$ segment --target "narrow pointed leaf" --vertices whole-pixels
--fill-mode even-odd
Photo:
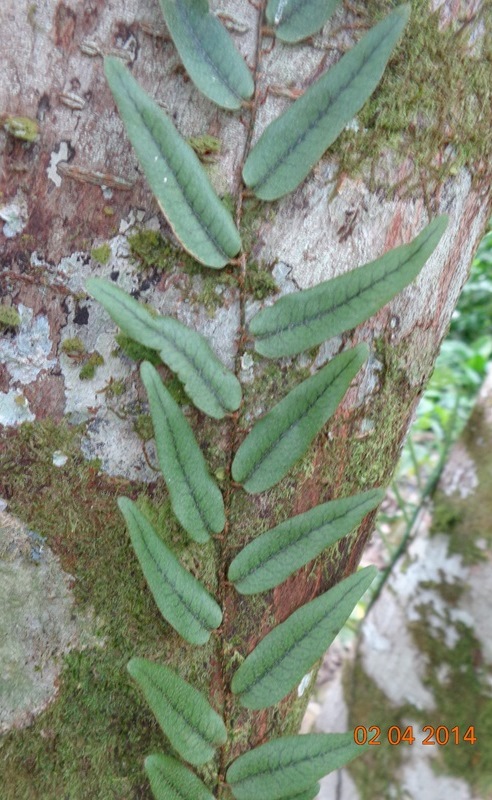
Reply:
[[[144,362],[141,367],[141,377],[148,395],[159,464],[168,488],[173,510],[182,526],[195,541],[205,543],[210,537],[210,532],[217,533],[223,530],[225,523],[224,505],[221,492],[209,474],[204,457],[197,443],[192,430],[184,415],[163,384],[157,372],[150,363]]]
[[[275,587],[295,571],[309,562],[355,528],[365,516],[381,502],[385,494],[384,490],[374,489],[367,492],[332,501],[319,505],[307,512],[291,518],[259,536],[245,547],[232,562],[229,568],[228,577],[238,591],[243,594],[262,592]]]
[[[372,94],[379,82],[391,53],[401,34],[409,16],[409,4],[399,7],[366,34],[361,41],[320,78],[284,113],[267,127],[248,157],[243,170],[244,182],[262,200],[274,200],[295,189],[309,173],[314,165]]]
[[[227,109],[239,109],[242,102],[252,96],[254,89],[253,77],[226,30],[216,17],[209,12],[207,0],[159,0],[166,23],[184,66],[192,81],[203,94],[218,105]]]
[[[122,497],[118,499],[118,505],[126,521],[132,544],[151,592],[162,615],[181,636],[192,644],[205,644],[210,636],[210,632],[220,625],[222,618],[221,609],[199,581],[186,571],[171,551],[162,541],[149,522],[130,499]]]
[[[227,771],[226,778],[231,788],[236,800],[256,800],[262,796],[271,800],[281,800],[296,791],[300,793],[311,789],[313,782],[348,763],[367,749],[355,744],[352,732],[344,733],[295,735],[278,738],[247,752],[234,761]]]
[[[161,728],[181,757],[192,764],[199,765],[209,761],[213,756],[217,746],[224,744],[227,738],[227,733],[222,719],[210,705],[205,696],[166,666],[157,664],[142,658],[132,658],[126,667],[130,674],[138,684],[144,695]]]
[[[196,407],[212,417],[219,419],[229,412],[236,410],[241,403],[241,388],[238,380],[219,360],[204,337],[171,317],[153,316],[147,309],[128,294],[108,281],[97,278],[90,278],[87,282],[87,288],[91,295],[102,304],[111,317],[124,333],[144,346],[157,350],[163,362],[178,375],[184,386],[186,392]]]
[[[251,709],[260,709],[273,705],[287,695],[301,680],[328,648],[345,623],[357,603],[378,573],[376,567],[367,567],[342,581],[327,592],[301,607],[264,637],[254,650],[250,653],[234,675],[231,686],[233,692],[238,695],[242,705]]]
[[[237,254],[241,246],[239,235],[234,225],[232,218],[215,193],[204,170],[192,149],[179,134],[166,114],[140,87],[120,59],[108,56],[105,60],[105,74],[128,135],[150,186],[168,222],[184,248],[200,262],[210,267],[221,268]]]
[[[251,321],[249,330],[256,337],[255,348],[262,355],[273,358],[297,354],[354,327],[374,314],[406,286],[414,280],[438,244],[447,226],[448,218],[444,215],[431,221],[421,233],[408,244],[394,248],[378,259],[313,287],[281,298],[274,305],[259,312]]]
[[[174,758],[161,754],[152,754],[145,759],[145,769],[147,773],[155,800],[215,800],[214,797],[200,779],[186,767]]]
[[[276,36],[283,41],[291,43],[299,41],[310,36],[319,31],[332,15],[340,0],[269,0],[266,9],[266,17],[269,24],[274,27]]]
[[[338,355],[317,373],[301,383],[257,422],[239,448],[232,464],[232,473],[234,480],[243,484],[246,491],[253,493],[261,492],[276,484],[305,452],[316,435],[336,409],[354,377],[368,356],[368,348],[364,343]]]

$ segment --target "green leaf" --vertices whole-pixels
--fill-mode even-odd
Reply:
[[[297,354],[355,326],[372,316],[406,286],[414,280],[438,244],[447,226],[448,218],[444,215],[431,221],[417,237],[408,244],[394,248],[378,259],[311,288],[280,298],[274,305],[259,312],[251,321],[249,330],[256,338],[255,347],[260,354],[272,358]]]
[[[331,16],[341,0],[269,0],[266,9],[266,17],[269,24],[275,28],[275,34],[280,40],[291,43],[304,39],[319,31]]]
[[[210,636],[210,632],[220,625],[222,618],[221,609],[199,581],[186,571],[171,551],[162,541],[150,523],[131,500],[121,496],[118,500],[118,505],[125,519],[134,549],[151,592],[162,615],[181,636],[192,644],[205,644]]]
[[[145,759],[145,769],[149,778],[155,800],[214,800],[213,796],[200,779],[193,774],[190,770],[174,758],[161,754],[152,754]]]
[[[234,761],[227,771],[226,777],[236,800],[257,800],[260,796],[272,800],[281,800],[295,792],[299,793],[311,788],[312,783],[332,771],[340,768],[367,749],[354,742],[353,733],[336,734],[313,734],[286,736],[271,741],[247,752]]]
[[[105,74],[129,137],[151,188],[165,217],[184,248],[200,262],[210,267],[221,268],[237,254],[241,246],[240,238],[231,216],[216,195],[200,162],[193,150],[178,133],[166,114],[140,87],[118,57],[106,57],[105,62]]]
[[[383,489],[374,489],[369,491],[319,505],[305,513],[293,517],[259,536],[246,546],[233,560],[228,571],[228,577],[235,585],[236,590],[243,594],[262,592],[275,587],[295,571],[309,562],[355,528],[365,516],[381,502],[385,493]]]
[[[290,795],[287,797],[283,798],[283,800],[314,800],[318,795],[320,787],[318,783],[308,789],[294,795]]]
[[[204,337],[171,317],[154,316],[141,304],[125,292],[110,282],[97,278],[90,278],[87,282],[87,289],[94,298],[99,301],[124,333],[144,346],[157,350],[163,362],[176,373],[184,385],[184,389],[196,407],[212,417],[219,419],[229,412],[237,409],[241,401],[241,388],[238,380],[219,360]]]
[[[208,472],[205,460],[195,438],[192,430],[184,415],[163,384],[156,370],[147,361],[141,365],[141,377],[148,395],[159,464],[168,488],[173,510],[182,526],[195,541],[203,543],[209,540],[210,532],[217,533],[223,530],[225,523],[224,507],[222,494]]]
[[[410,13],[410,6],[406,4],[399,7],[366,34],[361,41],[320,78],[283,114],[268,126],[248,156],[243,171],[244,182],[262,200],[274,200],[295,189],[309,173],[314,165],[366,102],[378,84],[390,55],[402,32]]]
[[[225,29],[216,17],[209,13],[208,0],[159,0],[166,23],[174,43],[187,72],[195,85],[204,95],[221,107],[228,109],[239,109],[243,101],[251,97],[254,91],[254,83],[250,72]]]
[[[181,757],[192,764],[199,765],[209,761],[213,756],[217,746],[224,744],[227,739],[227,733],[222,719],[210,705],[205,696],[166,666],[157,664],[142,658],[132,658],[127,666],[128,671],[138,684],[144,695],[161,728]]]
[[[378,570],[374,567],[368,567],[351,575],[320,596],[301,607],[264,637],[254,650],[250,653],[235,674],[231,686],[233,692],[238,695],[242,705],[251,709],[260,709],[273,705],[288,694],[326,651],[347,620],[353,609],[373,580]]]
[[[360,344],[337,356],[317,373],[301,383],[257,422],[239,448],[232,464],[232,474],[235,481],[243,483],[245,490],[251,493],[261,492],[276,484],[305,452],[316,435],[336,409],[352,380],[368,356],[369,350],[365,344]]]

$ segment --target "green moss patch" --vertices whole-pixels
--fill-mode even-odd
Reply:
[[[442,763],[441,772],[463,778],[484,797],[492,791],[492,755],[490,747],[492,732],[492,699],[487,688],[481,663],[481,646],[470,629],[460,621],[453,623],[459,636],[454,647],[448,647],[443,639],[435,635],[427,621],[427,611],[423,608],[422,621],[412,627],[412,633],[419,648],[429,658],[426,681],[436,700],[436,709],[432,714],[432,720],[422,718],[422,724],[443,725],[450,730],[458,725],[462,737],[470,726],[474,726],[477,742],[473,744],[461,741],[458,745],[452,744],[439,748]],[[440,668],[445,669],[444,677]],[[435,766],[439,771],[439,761]],[[432,614],[433,610],[429,608],[428,613]]]
[[[65,353],[70,356],[79,356],[85,354],[86,350],[85,345],[79,337],[70,337],[62,341],[60,347],[61,351]]]
[[[252,295],[257,300],[263,300],[268,296],[278,291],[277,284],[269,271],[261,268],[254,262],[248,265],[245,278],[245,289],[247,293]]]
[[[218,138],[204,133],[204,135],[191,137],[187,140],[189,144],[201,160],[205,162],[212,161],[216,155],[221,151],[221,142]]]
[[[163,238],[159,232],[151,230],[144,229],[127,238],[131,254],[136,263],[143,269],[154,268],[165,270],[172,268],[172,258],[174,248],[167,242]]]
[[[15,138],[28,143],[32,143],[37,140],[39,133],[39,127],[36,120],[22,116],[7,116],[3,124],[4,129],[6,130],[8,134]]]
[[[10,328],[14,329],[20,326],[21,322],[20,316],[16,309],[10,306],[4,305],[0,305],[0,331],[5,330]]]
[[[79,372],[79,376],[80,380],[90,380],[94,378],[97,368],[103,364],[104,364],[104,359],[100,353],[95,351],[90,354]]]
[[[157,366],[162,363],[156,351],[137,342],[125,334],[120,332],[116,336],[116,341],[120,349],[130,358],[135,361],[140,361],[147,360],[155,366]],[[117,354],[118,350],[112,354]]]
[[[358,115],[358,131],[345,131],[331,149],[340,161],[341,172],[357,174],[379,159],[382,152],[389,150],[400,160],[413,162],[414,184],[420,180],[427,185],[428,192],[435,183],[441,184],[463,166],[481,170],[489,163],[492,152],[492,84],[490,80],[490,65],[492,58],[492,9],[488,6],[479,13],[484,29],[483,36],[470,46],[470,37],[473,27],[458,19],[451,25],[441,28],[439,11],[430,14],[428,0],[413,0],[410,21],[377,90]],[[372,24],[387,14],[395,4],[389,0],[372,0],[360,5],[360,12]]]
[[[153,800],[142,766],[144,758],[150,751],[165,751],[168,744],[126,672],[126,664],[132,656],[139,655],[174,664],[199,687],[207,689],[214,643],[198,649],[183,643],[161,617],[148,590],[115,501],[122,493],[136,500],[170,540],[183,536],[171,515],[167,499],[161,491],[99,474],[96,464],[84,461],[78,448],[82,429],[45,422],[25,425],[5,435],[0,460],[0,495],[9,501],[9,510],[46,538],[48,544],[59,557],[63,568],[73,576],[73,592],[78,605],[94,611],[98,624],[97,633],[105,643],[103,647],[72,653],[65,658],[57,700],[27,728],[3,736],[0,769],[2,800],[53,800],[68,796],[72,800]],[[60,450],[69,458],[62,469],[52,465],[53,451]],[[200,553],[194,552],[194,569],[201,572]],[[210,563],[210,552],[203,559]],[[210,566],[204,570],[210,576]]]
[[[111,256],[111,249],[108,243],[105,243],[100,246],[91,250],[91,256],[94,260],[103,265],[107,264]]]

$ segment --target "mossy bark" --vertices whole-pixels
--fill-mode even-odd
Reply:
[[[381,745],[351,767],[360,800],[393,798],[397,787],[411,800],[426,796],[489,798],[492,788],[492,764],[490,746],[492,731],[492,702],[489,689],[492,672],[491,624],[488,603],[492,585],[490,491],[492,479],[492,376],[487,377],[466,428],[450,452],[433,499],[433,508],[416,532],[404,559],[397,563],[386,586],[364,622],[362,639],[355,660],[346,662],[343,679],[344,695],[351,725],[379,728]],[[387,741],[392,725],[394,739],[409,728],[416,741],[388,747]],[[421,746],[427,735],[427,747]]]
[[[166,747],[124,675],[124,664],[133,654],[161,658],[206,690],[225,717],[232,734],[217,763],[206,770],[205,779],[225,799],[228,790],[217,784],[232,757],[272,736],[296,730],[308,697],[295,692],[271,710],[252,713],[238,707],[228,688],[234,669],[262,636],[294,610],[354,570],[372,529],[373,515],[339,545],[268,594],[250,600],[238,596],[224,578],[232,556],[257,533],[322,501],[389,483],[414,410],[429,375],[490,210],[490,52],[491,12],[486,2],[461,11],[453,1],[430,14],[427,0],[413,2],[411,23],[381,85],[359,120],[359,134],[348,130],[297,191],[274,205],[249,200],[241,189],[240,172],[252,140],[289,103],[277,85],[302,90],[393,3],[384,0],[343,5],[318,39],[291,48],[261,37],[261,7],[229,0],[220,7],[231,16],[235,40],[256,76],[257,90],[252,107],[228,116],[203,99],[184,78],[156,7],[149,2],[80,3],[69,0],[30,8],[24,19],[12,1],[1,34],[8,57],[0,90],[1,108],[39,120],[39,138],[32,142],[0,134],[4,163],[2,201],[17,218],[17,233],[4,229],[1,288],[13,306],[31,309],[34,320],[47,321],[51,351],[35,354],[29,370],[11,332],[0,374],[0,402],[22,397],[35,423],[5,437],[7,460],[3,490],[14,511],[45,535],[80,589],[79,602],[94,603],[109,641],[105,652],[70,655],[61,678],[59,699],[33,727],[9,737],[8,800],[36,797],[29,785],[34,770],[45,800],[69,793],[71,798],[148,798],[150,792],[140,773],[139,759],[152,747]],[[105,275],[149,303],[201,330],[243,381],[244,402],[238,414],[219,427],[192,411],[188,414],[226,498],[226,533],[207,548],[189,547],[173,519],[165,493],[133,428],[147,407],[134,367],[115,353],[114,329],[83,289],[90,274]],[[209,169],[214,186],[235,212],[245,251],[239,262],[219,274],[207,272],[176,248],[139,173],[104,80],[99,55],[117,49],[144,87],[168,108],[183,136],[212,135],[222,146]],[[246,321],[272,290],[272,275],[282,292],[307,287],[373,259],[416,234],[433,214],[449,212],[450,225],[444,241],[415,284],[363,326],[314,352],[276,364],[255,357]],[[300,464],[275,488],[259,496],[248,496],[230,481],[231,456],[254,420],[303,377],[341,349],[364,339],[373,351],[365,371],[354,383],[328,429],[322,432]],[[208,646],[199,652],[185,645],[158,619],[114,509],[116,492],[140,497],[183,559],[218,597],[224,610],[224,624]],[[63,479],[50,465],[49,450],[66,429],[60,420],[67,416],[83,425],[70,446],[82,435],[83,452],[100,460],[87,466],[77,454]],[[80,384],[80,363],[63,349],[62,341],[76,337],[104,360],[90,379]],[[153,247],[133,251],[128,236],[143,227]],[[104,475],[147,476],[147,490]],[[100,745],[106,735],[112,748],[106,759]],[[59,421],[59,430],[42,423],[43,419]],[[98,722],[91,732],[90,708]]]

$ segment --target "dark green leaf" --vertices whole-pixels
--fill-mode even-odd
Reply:
[[[118,505],[126,521],[132,544],[151,592],[162,615],[184,639],[193,644],[205,644],[210,636],[210,632],[220,625],[222,618],[221,609],[199,581],[183,568],[169,548],[165,545],[149,522],[130,499],[122,497],[118,499]]]
[[[147,391],[154,430],[157,453],[161,470],[169,491],[173,510],[181,524],[195,541],[203,543],[210,539],[210,532],[217,533],[223,530],[225,523],[224,507],[222,494],[208,472],[205,460],[195,438],[191,428],[179,407],[164,386],[156,370],[147,361],[141,365],[141,377]]]
[[[269,24],[273,26],[277,37],[282,40],[290,43],[299,41],[312,35],[321,29],[333,13],[340,0],[269,0],[266,9],[266,16]]]
[[[368,347],[364,344],[360,344],[337,356],[317,373],[301,383],[257,422],[239,448],[232,465],[232,473],[234,480],[243,484],[246,491],[253,493],[264,491],[277,483],[306,451],[316,435],[336,409],[354,377],[368,356]]]
[[[152,754],[145,759],[145,769],[149,778],[155,800],[215,800],[204,784],[186,767],[174,758],[161,754]]]
[[[345,126],[363,106],[378,84],[391,53],[401,34],[409,16],[410,6],[406,4],[396,9],[380,23],[370,30],[354,48],[341,58],[339,62],[320,78],[283,114],[268,126],[250,153],[243,169],[243,177],[246,184],[262,200],[274,200],[295,189],[308,174],[329,146],[334,142]]]
[[[376,567],[367,567],[342,581],[327,592],[301,607],[264,637],[254,650],[250,653],[233,677],[231,687],[243,706],[253,709],[265,708],[278,702],[294,688],[328,648],[347,620],[353,609],[377,574]]]
[[[241,401],[241,387],[236,377],[219,360],[204,337],[171,317],[154,316],[141,304],[125,292],[108,281],[97,278],[90,278],[87,282],[87,289],[93,297],[101,303],[114,321],[126,335],[143,345],[158,351],[163,362],[176,373],[184,385],[185,390],[197,408],[212,417],[219,419],[229,412],[237,409]]]
[[[227,735],[223,721],[201,693],[166,666],[157,664],[142,658],[132,658],[127,666],[128,671],[138,684],[163,731],[182,758],[195,765],[203,764],[213,757],[216,747],[225,743]]]
[[[182,61],[192,81],[204,95],[221,107],[229,109],[239,109],[243,101],[251,97],[254,91],[253,79],[245,63],[235,47],[229,35],[216,17],[209,13],[208,0],[159,0],[166,23]]]
[[[105,74],[129,137],[151,188],[167,220],[183,247],[199,261],[210,267],[221,268],[237,254],[241,246],[239,235],[234,225],[232,218],[215,193],[204,170],[192,148],[184,141],[162,109],[142,90],[120,59],[108,56],[105,60]]]
[[[389,251],[380,258],[312,288],[282,297],[274,305],[259,312],[250,322],[250,331],[256,338],[255,347],[260,354],[273,358],[297,354],[355,326],[373,315],[416,277],[438,244],[447,226],[448,216],[440,216],[432,221],[412,242]]]
[[[326,548],[332,545],[356,527],[365,515],[377,506],[383,499],[385,492],[380,489],[374,489],[367,492],[332,501],[318,506],[305,513],[293,517],[259,536],[249,544],[238,554],[229,567],[228,576],[240,593],[249,594],[265,591],[278,585],[292,573],[312,560]]]
[[[300,793],[310,788],[313,783],[334,770],[342,767],[367,749],[356,744],[352,732],[339,734],[314,734],[287,736],[276,739],[247,752],[234,761],[227,771],[226,777],[236,800],[257,800],[262,797],[271,800],[281,800],[296,791]]]

